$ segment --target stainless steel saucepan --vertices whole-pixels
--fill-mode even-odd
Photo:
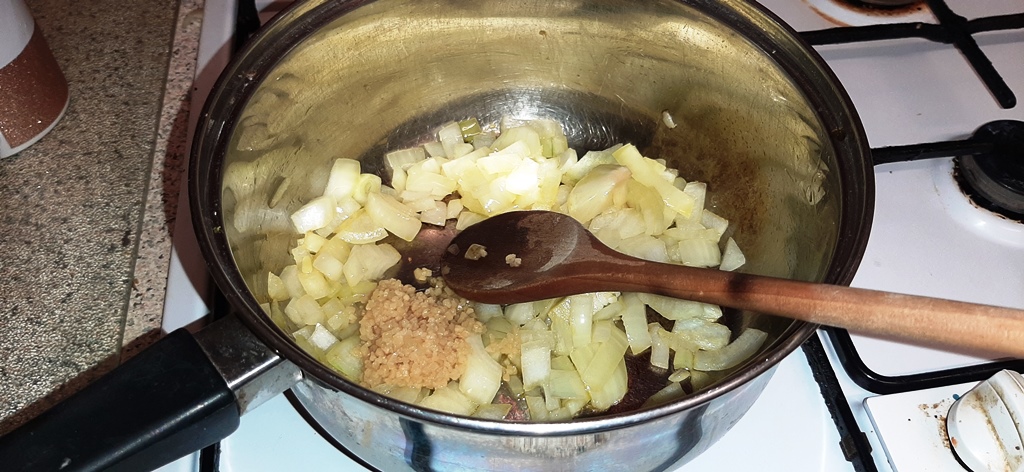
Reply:
[[[287,243],[293,236],[287,215],[323,190],[331,161],[339,156],[360,159],[364,171],[383,172],[383,153],[426,141],[440,123],[472,116],[492,124],[503,116],[551,118],[562,122],[572,146],[583,151],[631,141],[647,155],[661,157],[688,179],[709,182],[709,207],[733,221],[734,237],[747,254],[747,272],[839,284],[851,281],[866,244],[873,207],[873,176],[864,133],[847,95],[821,59],[787,27],[757,4],[738,0],[442,0],[312,1],[299,1],[260,32],[227,68],[208,101],[193,148],[189,187],[197,234],[212,274],[236,313],[194,335],[178,331],[70,400],[0,440],[0,464],[28,464],[24,469],[81,470],[111,466],[125,471],[151,468],[224,437],[236,427],[240,413],[289,388],[325,431],[364,460],[382,470],[661,470],[694,458],[727,432],[756,400],[778,362],[814,333],[814,325],[746,312],[728,313],[725,323],[735,330],[751,325],[769,333],[769,340],[751,360],[721,375],[714,383],[678,401],[647,409],[629,409],[573,421],[548,423],[490,421],[435,412],[387,398],[347,381],[303,351],[263,312],[266,274],[288,263]]]

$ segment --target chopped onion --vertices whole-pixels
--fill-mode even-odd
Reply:
[[[405,205],[399,202],[392,197],[377,193],[372,193],[367,196],[366,205],[367,213],[375,222],[400,238],[407,241],[412,241],[420,230],[421,222],[415,213]]]
[[[336,337],[326,328],[322,325],[318,323],[308,338],[309,342],[322,351],[326,351],[338,341]]]
[[[745,262],[732,237],[718,247],[730,223],[705,207],[707,184],[687,181],[663,161],[645,157],[632,145],[618,145],[579,156],[569,146],[559,123],[549,120],[503,120],[497,137],[472,118],[442,125],[434,142],[388,153],[384,161],[392,179],[387,186],[378,175],[361,173],[358,160],[335,159],[323,193],[289,216],[300,236],[291,238],[290,255],[277,245],[265,244],[266,261],[294,262],[266,279],[268,303],[262,305],[276,323],[298,326],[294,339],[351,380],[361,380],[359,305],[402,256],[390,245],[380,243],[389,233],[408,241],[415,239],[423,223],[442,226],[453,220],[459,230],[497,214],[522,208],[563,211],[583,222],[598,238],[619,251],[645,259],[734,270]],[[669,385],[648,400],[648,406],[684,395],[681,380],[698,390],[713,379],[703,370],[728,369],[750,356],[764,341],[765,334],[750,328],[729,344],[730,330],[716,321],[723,314],[718,306],[646,294],[601,292],[506,306],[474,304],[477,319],[487,323],[485,333],[469,337],[470,353],[459,379],[439,389],[379,387],[375,390],[413,404],[452,413],[495,419],[505,418],[511,406],[492,403],[505,376],[508,391],[525,401],[533,421],[565,421],[588,407],[601,411],[622,400],[628,385],[624,354],[650,351],[651,364],[659,368],[673,369]],[[287,232],[284,208],[269,212],[265,202],[241,199],[236,214],[244,227],[280,226]],[[251,194],[256,182],[238,165],[229,189],[239,198]],[[658,322],[648,323],[649,308],[674,325],[668,332]]]
[[[334,161],[329,175],[327,184],[323,195],[332,197],[336,200],[352,197],[361,174],[359,161],[341,158]]]
[[[453,414],[467,416],[473,413],[477,408],[477,404],[459,390],[454,382],[443,388],[436,389],[433,393],[421,400],[419,404],[424,407]]]
[[[479,335],[474,335],[467,339],[470,349],[469,357],[466,362],[466,368],[459,380],[459,390],[475,403],[480,404],[491,403],[501,384],[503,370],[500,364],[491,357],[485,349]]]
[[[333,221],[335,215],[336,203],[336,199],[330,196],[325,195],[314,199],[304,205],[291,215],[291,220],[296,231],[300,233],[304,233],[325,227]]]
[[[695,353],[694,362],[694,367],[701,371],[720,371],[734,367],[752,356],[761,346],[767,337],[767,333],[753,328],[747,328],[738,338],[728,345],[720,349],[712,351],[699,351]]]
[[[646,307],[636,294],[626,294],[622,296],[623,307],[621,317],[631,352],[635,355],[641,353],[651,346],[652,340],[648,327],[646,313]]]
[[[683,397],[685,393],[679,381],[670,381],[670,383],[659,391],[655,393],[644,402],[643,407],[647,408],[659,405]]]
[[[725,248],[721,259],[720,270],[728,271],[732,271],[737,269],[745,264],[746,260],[745,256],[732,237],[727,239]]]

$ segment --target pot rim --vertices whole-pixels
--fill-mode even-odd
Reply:
[[[719,382],[686,397],[653,408],[559,422],[509,422],[466,417],[426,409],[381,395],[347,380],[308,354],[290,339],[266,316],[236,267],[223,227],[220,200],[223,157],[236,118],[262,79],[289,50],[325,22],[375,0],[350,0],[331,3],[325,0],[300,0],[286,8],[244,46],[217,80],[203,108],[192,145],[188,181],[190,205],[196,236],[212,277],[244,324],[276,353],[300,366],[306,379],[406,417],[423,422],[502,435],[547,436],[594,433],[644,423],[704,404],[767,372],[814,334],[819,325],[796,321],[780,335],[774,346]],[[869,146],[861,122],[844,87],[822,58],[792,29],[760,4],[729,0],[670,0],[692,6],[730,26],[754,44],[786,71],[807,99],[828,134],[837,156],[848,155],[847,159],[838,159],[842,206],[839,233],[823,282],[847,286],[852,280],[866,248],[874,207],[874,178]],[[260,51],[270,37],[283,32],[291,32],[291,44]]]

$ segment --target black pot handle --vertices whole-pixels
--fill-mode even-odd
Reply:
[[[179,328],[84,389],[17,429],[0,438],[0,469],[17,471],[135,471],[152,470],[227,437],[239,426],[240,411],[235,395],[192,334]]]

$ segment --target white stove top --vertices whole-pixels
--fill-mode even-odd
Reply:
[[[1024,308],[1024,225],[998,217],[971,204],[953,182],[950,158],[876,166],[876,211],[866,253],[853,286]],[[873,147],[962,139],[987,122],[1000,119],[1024,120],[1024,104],[1008,110],[1000,108],[957,50],[951,46],[918,39],[893,40],[815,47],[836,73],[854,101]],[[749,470],[789,472],[854,470],[839,445],[841,439],[805,357],[799,350],[780,364],[773,379],[747,415],[718,443],[681,470],[692,471]],[[220,471],[266,471],[289,470],[356,471],[366,470],[317,434],[282,395],[242,418],[241,428],[221,444]],[[840,366],[835,374],[857,425],[871,445],[870,464],[882,471],[951,470],[947,449],[934,450],[939,469],[913,460],[929,427],[907,428],[902,419],[921,414],[921,406],[939,404],[958,390],[968,391],[970,383],[921,392],[880,396],[855,384]],[[763,4],[800,32],[840,26],[898,22],[937,22],[927,8],[918,4],[904,13],[870,14],[838,7],[835,0],[763,0]],[[854,344],[867,367],[882,375],[895,376],[977,364],[985,359],[853,335]],[[224,67],[235,7],[233,1],[207,3],[198,73],[196,103],[203,101],[217,70]],[[1024,29],[979,34],[974,37],[1019,99],[1024,99]],[[185,325],[206,313],[195,271],[182,271],[179,267],[196,267],[198,254],[186,249],[171,263],[193,283],[169,283],[168,304],[164,329]],[[1021,0],[946,0],[953,11],[967,18],[1024,12]],[[168,466],[165,470],[198,471],[197,455]],[[827,336],[821,336],[832,365],[839,366],[838,357]],[[175,237],[192,237],[191,228],[177,228]],[[256,2],[267,11],[276,11],[281,5]],[[195,242],[175,243],[176,248],[187,248]],[[177,220],[188,224],[187,212]]]

